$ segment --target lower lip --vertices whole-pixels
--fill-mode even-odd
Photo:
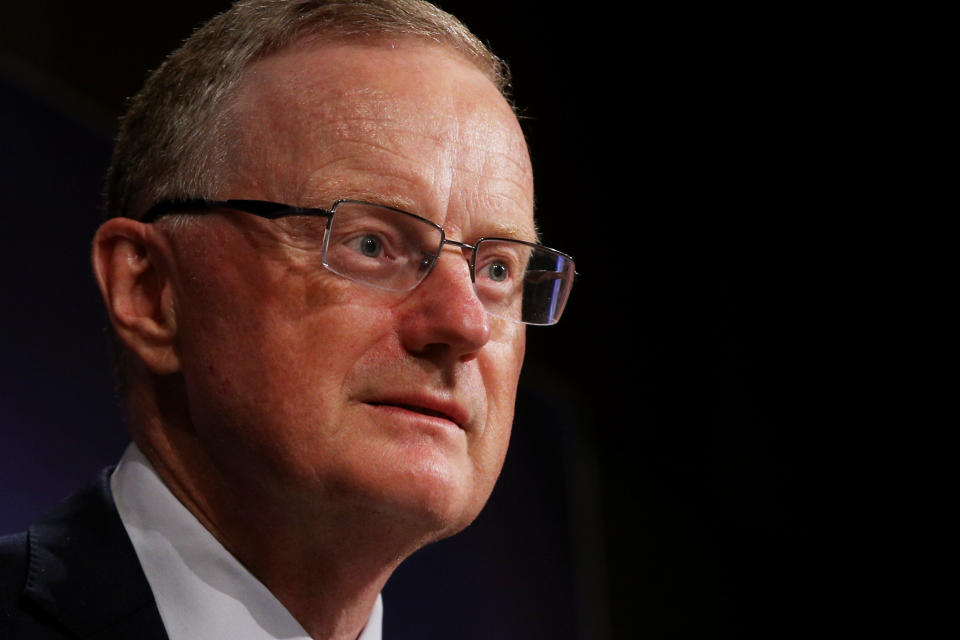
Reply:
[[[449,419],[419,412],[402,406],[385,404],[369,404],[369,406],[395,419],[415,422],[419,425],[447,430],[453,430],[460,431],[461,427],[456,423]]]

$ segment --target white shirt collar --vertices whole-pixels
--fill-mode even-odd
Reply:
[[[177,499],[163,483],[150,463],[135,445],[130,444],[111,477],[111,489],[119,514],[155,597],[159,611],[170,640],[310,640],[309,635],[273,594],[233,556],[216,539]],[[366,626],[357,640],[382,640],[382,599],[379,595]]]

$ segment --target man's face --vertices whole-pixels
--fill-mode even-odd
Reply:
[[[364,287],[325,270],[320,259],[324,219],[291,218],[271,221],[240,213],[209,214],[173,234],[177,263],[176,298],[179,348],[193,428],[222,478],[243,494],[305,517],[333,506],[392,514],[398,521],[425,524],[439,535],[459,530],[475,517],[491,492],[506,453],[525,341],[524,327],[486,315],[472,288],[468,265],[458,248],[446,247],[432,274],[412,293],[390,293]],[[329,207],[336,198],[354,198],[395,206],[442,224],[449,238],[470,243],[485,235],[534,240],[532,174],[524,138],[511,109],[492,84],[472,66],[437,46],[401,39],[392,44],[305,46],[269,57],[252,67],[236,102],[237,149],[226,198],[270,200],[303,206]]]

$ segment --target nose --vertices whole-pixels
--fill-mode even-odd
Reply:
[[[421,357],[438,358],[456,361],[471,360],[489,340],[491,334],[490,319],[476,293],[471,279],[469,265],[465,258],[467,251],[446,245],[431,272],[404,303],[405,308],[401,324],[401,340],[407,351]]]

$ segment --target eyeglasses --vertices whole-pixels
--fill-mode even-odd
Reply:
[[[292,216],[318,216],[327,218],[322,247],[322,264],[331,271],[354,282],[388,291],[403,292],[413,290],[427,277],[436,264],[445,243],[459,247],[468,261],[474,289],[486,312],[499,318],[530,325],[552,325],[558,321],[567,301],[576,274],[573,257],[535,243],[505,238],[480,238],[474,245],[447,239],[441,226],[425,218],[391,207],[341,198],[329,209],[307,208],[256,200],[234,200],[220,201],[198,200],[164,201],[152,207],[140,221],[148,223],[173,213],[204,213],[219,209],[231,209],[270,219]]]

